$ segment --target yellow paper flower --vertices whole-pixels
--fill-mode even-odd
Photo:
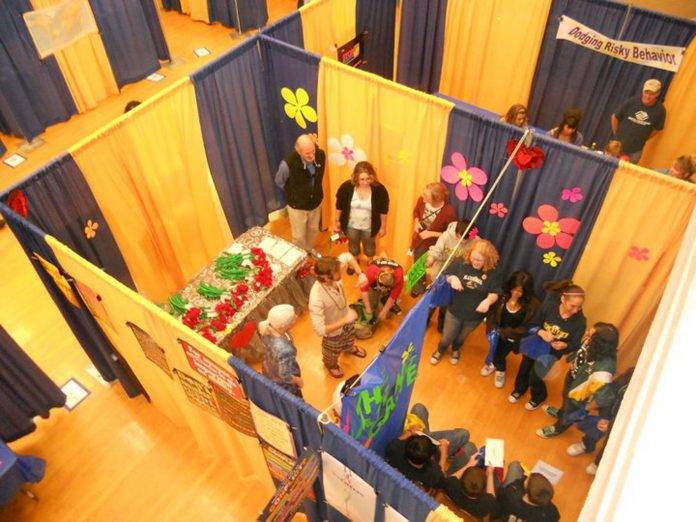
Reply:
[[[543,261],[545,264],[549,264],[550,266],[554,268],[558,266],[558,265],[562,260],[562,258],[556,255],[553,251],[550,251],[543,254]]]
[[[96,235],[96,230],[98,229],[99,225],[97,222],[93,222],[90,218],[87,222],[86,226],[84,228],[84,232],[85,236],[89,239],[93,239]]]
[[[299,127],[303,129],[307,127],[306,121],[312,122],[316,122],[318,119],[316,111],[308,105],[309,101],[309,96],[306,90],[299,88],[294,92],[288,87],[281,88],[281,97],[287,102],[284,107],[285,112],[288,117],[295,120]]]

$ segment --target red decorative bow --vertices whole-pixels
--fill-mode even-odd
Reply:
[[[545,158],[545,154],[541,148],[534,146],[529,147],[523,144],[519,148],[517,153],[513,159],[513,162],[516,167],[521,170],[527,170],[536,168],[542,165]],[[517,145],[518,140],[510,140],[507,144],[507,154],[511,155]]]

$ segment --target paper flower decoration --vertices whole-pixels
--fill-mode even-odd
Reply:
[[[96,236],[96,232],[99,226],[98,222],[88,219],[85,227],[84,228],[84,233],[87,239],[92,239]]]
[[[471,239],[470,240],[475,238],[478,237],[479,230],[478,229],[475,225],[474,227],[472,227],[467,236],[467,239]]]
[[[501,218],[502,218],[507,214],[508,210],[505,206],[504,203],[492,203],[490,207],[489,212],[491,214],[496,215]]]
[[[343,134],[339,140],[331,136],[328,141],[329,153],[329,160],[331,164],[338,166],[348,165],[351,171],[359,161],[366,161],[366,155],[363,150],[355,146],[353,137],[348,134]]]
[[[28,205],[25,193],[21,189],[16,189],[11,192],[7,200],[7,204],[11,209],[24,218],[28,218]]]
[[[649,260],[649,254],[650,250],[647,248],[643,248],[636,246],[631,246],[628,253],[628,256],[633,258],[639,261],[645,261]]]
[[[304,129],[307,127],[306,121],[313,122],[317,122],[318,118],[315,109],[309,106],[309,96],[306,90],[299,88],[294,92],[286,87],[281,88],[281,96],[286,102],[284,109],[286,114],[290,119],[294,119],[298,126]]]
[[[557,267],[560,262],[561,262],[562,258],[552,251],[550,251],[543,254],[543,263],[548,264],[553,268]]]
[[[527,170],[537,168],[543,164],[545,157],[543,150],[538,147],[534,146],[529,147],[523,144],[522,144],[519,149],[513,160],[513,164],[520,170]],[[510,140],[507,144],[507,154],[511,155],[515,148],[519,140]]]
[[[575,203],[583,199],[582,191],[580,187],[574,187],[571,189],[563,189],[562,192],[561,199],[566,201],[570,201],[571,203]]]
[[[545,250],[553,247],[555,244],[564,249],[568,249],[573,240],[573,236],[577,231],[581,222],[574,218],[565,218],[559,219],[559,214],[556,208],[551,205],[544,204],[538,207],[537,212],[539,217],[526,217],[523,221],[522,225],[525,231],[533,235],[537,235],[536,242],[537,246]]]
[[[392,154],[387,154],[385,161],[385,165],[406,165],[411,163],[412,157],[411,153],[405,149],[400,149],[396,155]]]
[[[468,168],[466,160],[461,153],[456,152],[451,155],[452,165],[447,165],[442,168],[441,172],[441,176],[443,180],[449,183],[456,184],[455,191],[456,197],[461,201],[466,201],[469,197],[476,202],[480,202],[483,198],[483,193],[480,187],[486,183],[488,179],[487,174],[481,169],[476,167]]]

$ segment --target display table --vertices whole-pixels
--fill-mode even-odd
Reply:
[[[0,507],[5,506],[20,490],[25,483],[29,482],[34,483],[38,482],[43,478],[45,471],[45,460],[34,457],[20,455],[16,455],[10,448],[0,441]]]
[[[223,331],[211,326],[207,331],[213,337],[216,344],[227,351],[243,358],[248,362],[258,362],[263,352],[263,345],[257,334],[253,336],[248,346],[241,349],[234,349],[230,342],[248,322],[258,323],[266,318],[268,311],[274,306],[280,304],[291,304],[299,313],[307,308],[309,295],[314,279],[308,272],[306,265],[308,258],[307,252],[259,227],[254,227],[238,237],[233,244],[215,259],[234,253],[247,252],[252,248],[259,248],[264,252],[272,272],[272,282],[268,288],[264,287],[254,290],[252,278],[242,283],[250,289],[243,294],[244,302],[237,308]],[[181,290],[180,295],[189,310],[193,307],[204,311],[208,317],[216,317],[216,307],[228,300],[240,283],[223,277],[216,268],[216,259],[204,268]],[[202,284],[219,289],[224,289],[225,293],[218,298],[207,298],[198,291]],[[166,309],[172,314],[171,303]],[[185,317],[181,316],[182,321],[186,324]],[[195,329],[199,329],[201,325],[197,324]]]

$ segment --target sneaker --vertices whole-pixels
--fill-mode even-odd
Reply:
[[[532,411],[536,409],[544,402],[543,400],[538,402],[536,402],[532,400],[529,400],[525,405],[525,409]]]
[[[450,357],[450,363],[453,365],[457,365],[459,362],[460,357],[460,353],[459,350],[455,350],[457,351],[453,351]]]
[[[442,356],[442,354],[438,351],[436,351],[431,355],[430,362],[433,365],[437,365],[439,362]]]
[[[559,418],[559,416],[560,410],[557,408],[549,405],[545,405],[542,409],[548,415],[554,418]]]
[[[555,427],[552,425],[548,426],[546,426],[542,428],[539,428],[536,432],[537,435],[542,438],[551,438],[556,436],[560,434],[560,433],[556,431]]]
[[[593,476],[596,475],[597,470],[598,468],[597,464],[593,462],[585,468],[586,473]]]
[[[495,366],[492,364],[486,364],[480,369],[480,374],[484,377],[490,376],[495,370]]]
[[[504,386],[505,382],[505,372],[501,371],[496,371],[495,373],[495,377],[494,384],[496,388],[501,388]]]
[[[508,401],[513,404],[518,402],[521,397],[521,394],[515,391],[513,391],[508,397]]]
[[[402,314],[402,310],[398,303],[394,303],[396,304],[393,304],[391,309],[390,312],[394,314],[398,315]]]
[[[571,456],[578,456],[583,454],[586,453],[586,449],[583,443],[582,442],[578,442],[571,445],[567,448],[567,454]]]
[[[346,271],[349,276],[351,276],[355,274],[355,270],[354,268],[349,266],[350,267],[347,267]]]

